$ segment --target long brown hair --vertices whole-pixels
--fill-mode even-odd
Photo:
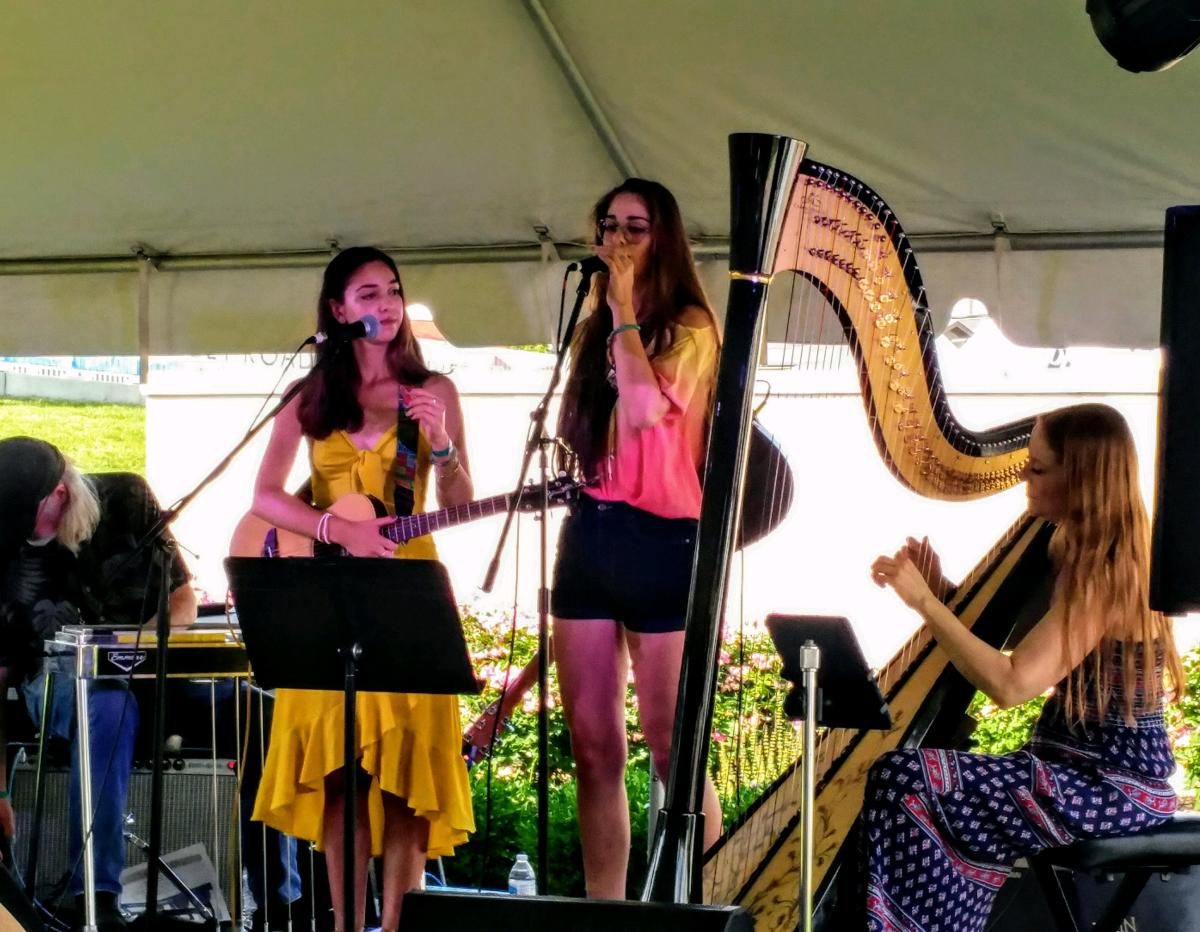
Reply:
[[[362,428],[364,414],[357,395],[362,379],[354,352],[346,343],[328,341],[316,347],[316,369],[301,392],[298,416],[305,435],[320,439],[339,429],[354,433]],[[325,270],[317,307],[317,331],[330,332],[336,325],[331,302],[343,302],[349,281],[360,268],[372,262],[382,262],[394,273],[403,300],[403,286],[397,266],[390,256],[375,247],[361,246],[345,249],[332,259]],[[388,345],[386,356],[389,372],[402,384],[420,386],[434,373],[427,367],[412,328],[406,307],[397,335]]]
[[[609,212],[612,201],[622,193],[634,194],[646,204],[650,228],[650,250],[644,278],[636,283],[641,306],[639,319],[641,340],[651,359],[663,353],[674,343],[678,321],[687,307],[701,307],[716,322],[697,273],[679,207],[672,193],[660,183],[638,178],[629,178],[602,196],[591,211],[592,234],[597,245],[603,241],[598,228]],[[609,452],[609,423],[617,395],[608,381],[608,338],[613,329],[612,314],[607,302],[608,275],[602,274],[594,277],[589,299],[590,314],[577,329],[571,345],[571,367],[564,389],[557,430],[578,456],[585,476],[595,476],[602,458]]]
[[[1114,408],[1098,404],[1082,404],[1059,409],[1039,417],[1046,439],[1062,466],[1066,481],[1066,507],[1051,541],[1051,554],[1058,570],[1057,593],[1064,610],[1064,643],[1069,650],[1072,612],[1086,605],[1105,614],[1108,623],[1102,641],[1069,676],[1066,703],[1068,720],[1080,720],[1085,712],[1085,681],[1094,680],[1101,718],[1107,713],[1112,691],[1115,642],[1122,642],[1121,661],[1125,719],[1131,722],[1135,712],[1153,711],[1167,694],[1162,678],[1155,675],[1156,651],[1162,650],[1165,672],[1175,698],[1182,694],[1186,680],[1169,619],[1149,607],[1150,525],[1140,491],[1136,451],[1128,424]],[[1142,644],[1144,668],[1139,678],[1137,644]]]

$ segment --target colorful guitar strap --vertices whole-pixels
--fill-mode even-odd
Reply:
[[[393,469],[395,516],[407,516],[412,514],[415,506],[415,483],[417,471],[419,440],[419,424],[407,415],[403,397],[398,402],[397,442],[395,459]]]

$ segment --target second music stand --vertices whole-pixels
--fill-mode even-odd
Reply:
[[[813,616],[792,616],[772,614],[766,619],[766,626],[783,660],[782,676],[798,685],[785,700],[784,711],[791,718],[804,720],[804,733],[802,766],[803,806],[801,813],[801,840],[802,848],[799,928],[806,932],[812,931],[814,819],[815,795],[815,726],[861,729],[889,729],[893,726],[889,708],[879,689],[874,673],[867,664],[848,620],[843,617]]]
[[[473,673],[447,571],[438,561],[401,559],[301,558],[286,559],[230,557],[224,562],[254,678],[262,688],[342,690],[345,702],[343,756],[345,799],[343,830],[343,929],[357,928],[354,853],[356,797],[356,696],[358,691],[437,694],[479,693],[480,688]]]

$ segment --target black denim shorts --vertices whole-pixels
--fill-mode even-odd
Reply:
[[[697,523],[694,519],[666,519],[621,502],[602,502],[583,494],[562,525],[554,570],[550,612],[556,617],[566,619],[614,619],[634,632],[659,633],[684,630],[691,578]]]

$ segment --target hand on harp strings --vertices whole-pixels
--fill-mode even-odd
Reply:
[[[920,611],[937,599],[919,568],[906,551],[900,550],[892,557],[880,555],[871,566],[872,579],[880,588],[891,587],[906,605],[915,610]]]

